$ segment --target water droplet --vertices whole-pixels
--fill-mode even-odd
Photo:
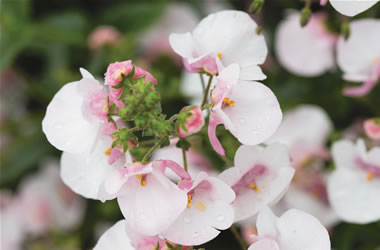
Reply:
[[[55,128],[58,129],[62,129],[63,127],[63,123],[59,122],[55,124]]]
[[[188,217],[184,217],[183,220],[186,224],[190,224],[191,223],[191,219]]]
[[[199,237],[199,233],[198,232],[194,232],[192,236],[194,238],[195,238]]]
[[[224,221],[225,217],[222,215],[218,215],[217,217],[217,221],[221,222]]]

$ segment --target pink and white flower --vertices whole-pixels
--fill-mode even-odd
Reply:
[[[260,146],[248,146],[244,145],[240,146],[235,155],[235,167],[230,168],[221,173],[220,178],[230,186],[235,192],[236,198],[233,204],[235,212],[235,221],[243,220],[256,215],[263,207],[276,204],[285,193],[294,175],[294,169],[291,167],[288,153],[286,147],[280,144],[272,144],[265,148]]]
[[[239,76],[240,70],[238,64],[232,64],[220,72],[215,88],[211,91],[211,100],[214,104],[210,117],[208,129],[208,134],[211,144],[216,152],[222,155],[226,154],[216,135],[216,129],[217,125],[221,124],[235,136],[242,144],[249,145],[255,145],[263,142],[274,133],[280,124],[282,117],[281,109],[276,97],[270,89],[264,85],[258,82],[245,81],[239,80]]]
[[[185,126],[186,130],[179,124],[177,128],[178,135],[182,138],[198,132],[201,130],[204,125],[204,120],[202,111],[200,107],[199,106],[191,107],[188,106],[184,108],[184,111],[186,111],[190,112],[190,115],[186,118],[185,122]]]
[[[368,153],[363,140],[358,140],[355,146],[351,141],[342,140],[333,144],[332,149],[332,153],[336,169],[329,178],[328,183],[328,193],[331,205],[335,210],[339,217],[346,221],[354,223],[364,224],[380,220],[380,147],[373,147]]]
[[[329,0],[330,4],[334,7],[334,9],[343,15],[348,16],[354,16],[363,12],[370,8],[378,2],[380,0],[364,0],[366,1],[360,0]],[[325,5],[327,2],[327,0],[321,0],[321,5]]]
[[[21,183],[20,188],[18,211],[25,231],[34,235],[40,235],[45,233],[49,230],[56,228],[63,230],[70,230],[79,224],[84,212],[84,203],[82,199],[76,195],[66,186],[62,182],[60,178],[58,163],[53,161],[54,162],[49,162],[36,174],[28,177]]]
[[[171,34],[169,38],[170,44],[174,51],[182,57],[184,62],[185,68],[190,72],[206,72],[214,75],[218,73],[217,62],[221,62],[225,66],[235,63],[238,64],[241,70],[240,79],[247,80],[262,80],[266,78],[258,65],[264,63],[267,53],[267,47],[263,35],[257,35],[256,30],[257,26],[247,13],[240,11],[227,10],[211,14],[202,20],[192,32],[181,34]]]
[[[81,68],[80,70],[83,78],[79,81],[69,83],[63,86],[52,99],[47,108],[46,114],[42,122],[42,129],[50,143],[59,150],[75,154],[85,152],[92,149],[96,143],[98,136],[101,136],[105,131],[104,129],[108,126],[106,118],[108,111],[107,94],[104,89],[94,77],[88,72]]]
[[[373,119],[369,119],[365,121],[364,122],[364,129],[368,137],[374,140],[380,140],[380,118],[375,118]]]
[[[203,171],[212,176],[216,176],[217,172],[214,171],[211,163],[206,156],[192,148],[190,148],[186,153],[187,162],[188,166],[188,173],[193,177],[199,173]],[[182,153],[182,149],[176,147],[177,139],[172,139],[170,145],[166,147],[157,149],[152,155],[152,160],[168,160],[176,162],[178,165],[182,166],[184,165]],[[168,168],[166,174],[172,181],[178,182],[181,180],[174,172],[169,169]]]
[[[199,245],[207,242],[213,239],[219,235],[220,231],[229,228],[232,224],[234,220],[234,212],[231,204],[235,198],[235,194],[231,188],[222,181],[217,178],[208,176],[205,172],[200,172],[191,184],[190,188],[186,189],[188,198],[187,208],[182,213],[171,225],[168,229],[161,233],[162,236],[175,243],[183,245]]]
[[[373,32],[379,30],[380,30],[380,20],[376,19],[360,19],[350,23],[351,30],[351,34],[348,40],[345,40],[342,36],[339,40],[337,46],[337,63],[344,73],[343,77],[345,81],[362,82],[364,83],[358,87],[348,87],[343,90],[343,93],[348,96],[363,96],[370,92],[380,79],[380,32]],[[367,1],[359,1],[364,3]]]
[[[293,11],[288,14],[285,20],[281,22],[277,29],[276,34],[275,47],[278,58],[281,65],[291,72],[298,75],[311,77],[320,75],[333,68],[335,64],[334,61],[334,50],[337,38],[337,37],[327,31],[324,24],[327,20],[327,16],[323,14],[313,14],[309,22],[305,27],[301,27],[299,20],[300,20],[300,13]]]
[[[327,139],[333,128],[332,122],[327,113],[321,108],[315,105],[301,105],[296,107],[296,108],[285,113],[281,124],[275,133],[265,142],[266,144],[277,143],[285,144],[289,149],[292,160],[292,165],[297,168],[301,167],[305,162],[313,157],[316,157],[324,159],[328,156],[326,145]]]
[[[110,250],[108,249],[117,250],[150,250],[155,249],[164,250],[168,250],[166,243],[164,240],[156,236],[145,236],[138,233],[129,227],[126,220],[120,220],[114,225],[105,232],[100,238],[93,250]],[[160,246],[157,248],[155,247]]]
[[[88,41],[88,45],[90,49],[96,50],[101,48],[105,46],[105,45],[114,44],[118,43],[121,39],[121,34],[116,28],[112,26],[103,25],[97,27],[93,30],[89,36]]]
[[[258,236],[254,237],[257,241],[250,246],[247,250],[303,250],[307,249],[314,250],[331,250],[329,235],[328,232],[315,217],[300,210],[294,209],[289,210],[280,217],[275,216],[271,210],[267,207],[264,207],[260,212],[257,219],[257,226]]]
[[[167,229],[187,207],[187,195],[186,191],[182,190],[165,176],[165,169],[169,168],[174,171],[177,175],[183,179],[191,179],[190,175],[180,166],[177,163],[166,160],[162,161],[155,161],[145,165],[139,162],[134,163],[129,165],[124,168],[115,170],[105,181],[104,190],[104,199],[108,199],[117,197],[120,208],[130,227],[140,233],[145,235],[154,236]]]
[[[102,195],[101,190],[102,190],[102,186],[107,176],[117,169],[121,169],[126,164],[132,163],[132,158],[128,151],[125,155],[117,149],[111,148],[112,141],[111,137],[101,137],[92,150],[79,154],[74,154],[67,152],[63,152],[61,159],[61,176],[64,183],[70,187],[75,192],[87,198],[94,199],[101,199]],[[117,152],[112,160],[112,152]]]

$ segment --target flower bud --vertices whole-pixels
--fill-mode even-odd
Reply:
[[[350,36],[351,32],[350,28],[349,23],[345,22],[343,24],[342,22],[341,29],[341,34],[344,38],[345,40],[349,40],[348,39]]]
[[[308,23],[311,17],[312,13],[312,12],[310,8],[303,8],[301,11],[301,17],[300,21],[301,27],[305,27]]]
[[[253,0],[250,6],[249,11],[251,14],[255,15],[260,13],[264,4],[264,0]]]
[[[188,113],[186,117],[183,121],[179,121],[177,128],[178,135],[182,138],[198,132],[199,132],[204,125],[204,120],[201,108],[199,107],[184,107],[183,111]]]
[[[373,119],[369,119],[364,122],[364,129],[368,137],[374,140],[380,140],[380,118],[375,118]]]

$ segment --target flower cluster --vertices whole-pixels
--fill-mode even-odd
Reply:
[[[201,103],[185,107],[178,113],[168,118],[162,112],[160,95],[156,89],[157,81],[148,71],[133,64],[131,60],[113,63],[108,66],[103,85],[85,70],[80,68],[83,79],[64,85],[49,104],[42,125],[44,133],[51,144],[63,151],[61,159],[61,175],[64,182],[74,191],[84,197],[104,201],[116,199],[124,218],[109,229],[99,240],[94,249],[192,249],[213,239],[236,222],[244,223],[257,217],[257,235],[253,236],[250,250],[330,249],[329,235],[323,225],[328,226],[338,221],[338,217],[351,222],[366,223],[380,219],[378,199],[380,170],[379,147],[374,147],[367,153],[361,140],[356,146],[347,141],[336,142],[332,148],[332,156],[338,170],[328,176],[323,166],[330,157],[326,144],[333,126],[326,112],[317,106],[303,105],[285,114],[283,121],[280,105],[273,91],[260,81],[267,79],[259,65],[263,64],[267,55],[267,45],[260,29],[247,13],[229,10],[211,14],[202,20],[193,31],[169,36],[170,47],[182,58],[185,69],[192,74],[200,74],[202,81],[208,78]],[[303,30],[298,23],[300,15],[294,12],[279,28],[277,35],[277,49],[280,60],[290,71],[307,76],[318,75],[334,67],[334,51],[336,47],[339,66],[344,70],[344,79],[365,81],[361,88],[345,89],[346,95],[361,95],[367,93],[376,83],[380,76],[379,59],[365,52],[372,49],[379,55],[379,34],[364,31],[377,29],[380,22],[372,20],[353,21],[350,40],[339,38],[323,29],[324,15],[314,15]],[[233,164],[219,174],[209,168],[209,161],[192,148],[193,136],[208,134],[209,144],[221,159],[226,159],[225,146],[218,140],[217,125],[221,125],[241,144],[235,154]],[[378,138],[379,122],[369,120],[364,126],[372,137]],[[279,219],[270,210],[284,197],[276,208],[284,213]],[[299,53],[300,50],[315,53],[313,61],[309,61],[310,53]],[[363,36],[368,36],[368,45],[362,46]],[[368,203],[359,202],[363,196],[368,197]],[[289,42],[295,35],[299,38],[296,42]],[[296,49],[301,56],[293,57]],[[286,210],[297,207],[314,215],[296,209]],[[359,212],[367,207],[367,213]],[[325,211],[322,215],[315,210]]]

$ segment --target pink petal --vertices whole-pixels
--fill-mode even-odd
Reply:
[[[223,156],[225,155],[225,152],[221,144],[216,135],[216,129],[217,125],[221,124],[221,122],[216,116],[214,112],[212,112],[210,116],[209,124],[208,129],[208,136],[211,144],[215,151],[219,154]]]
[[[363,96],[369,93],[372,89],[377,83],[379,81],[375,80],[369,80],[365,82],[360,86],[358,87],[347,87],[343,89],[343,94],[346,96],[351,96],[358,97]]]

